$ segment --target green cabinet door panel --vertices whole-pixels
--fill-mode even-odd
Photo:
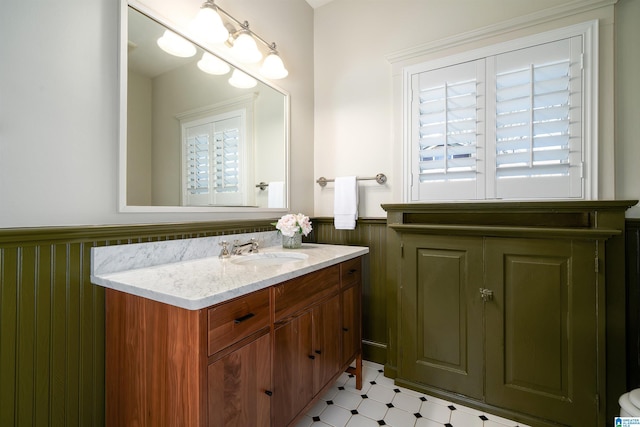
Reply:
[[[572,426],[593,426],[597,416],[597,354],[596,275],[594,270],[595,244],[591,241],[563,240],[509,239],[489,238],[485,240],[486,272],[485,286],[493,291],[493,299],[485,302],[486,340],[486,402],[533,415],[566,423]]]
[[[402,351],[399,364],[399,377],[413,380],[475,398],[483,398],[483,358],[482,303],[478,295],[478,289],[482,281],[482,238],[452,238],[440,236],[404,235],[404,256],[402,260],[400,335],[399,340]]]

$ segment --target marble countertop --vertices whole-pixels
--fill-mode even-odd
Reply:
[[[169,262],[157,263],[150,262],[146,265],[137,261],[124,266],[119,270],[108,267],[101,261],[100,254],[92,253],[92,268],[91,281],[95,284],[191,310],[198,310],[261,289],[271,286],[368,253],[369,249],[364,247],[302,243],[302,249],[284,249],[280,246],[261,247],[260,254],[289,253],[305,254],[306,258],[278,265],[258,264],[238,264],[238,259],[247,255],[235,255],[230,258],[219,258],[211,255],[200,258],[173,259]],[[148,257],[148,243],[135,245],[139,247],[137,252],[131,252],[133,245],[122,245],[123,251],[128,251],[127,260]],[[109,247],[113,254],[117,254],[113,247]],[[93,248],[97,250],[108,248]]]

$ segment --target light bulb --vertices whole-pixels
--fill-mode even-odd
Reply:
[[[242,29],[235,39],[231,51],[234,56],[239,60],[246,63],[254,63],[259,61],[262,57],[262,55],[258,49],[255,41],[248,31]]]
[[[196,47],[186,39],[171,31],[165,30],[164,35],[156,41],[159,47],[166,52],[172,55],[180,57],[190,57],[196,54]]]
[[[229,79],[229,83],[233,86],[237,88],[250,88],[256,86],[257,82],[256,80],[243,72],[237,69],[235,69],[232,74],[231,78]]]
[[[197,65],[199,69],[209,74],[218,75],[222,75],[227,74],[230,70],[230,66],[225,62],[209,53],[205,51],[200,61],[198,61]]]
[[[225,42],[229,38],[229,33],[215,7],[206,2],[198,12],[191,25],[192,29],[198,36],[202,37],[205,42],[217,44]]]
[[[265,59],[260,70],[261,74],[270,79],[278,79],[285,78],[288,74],[288,70],[285,68],[282,60],[275,50],[271,50]]]

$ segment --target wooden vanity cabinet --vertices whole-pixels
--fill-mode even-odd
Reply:
[[[302,415],[355,359],[361,383],[360,305],[360,257],[237,298],[202,310],[188,310],[110,289],[106,291],[106,425],[110,427],[132,426],[147,427],[182,426],[287,426]]]
[[[274,324],[274,365],[273,426],[285,426],[293,424],[330,385],[355,361],[354,371],[357,370],[357,381],[360,389],[362,378],[360,301],[361,259],[357,258],[303,277],[273,287],[275,313]]]

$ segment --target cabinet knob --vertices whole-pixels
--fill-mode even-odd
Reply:
[[[265,394],[269,396],[272,396],[273,394],[274,393],[270,390],[265,390]]]
[[[349,330],[349,328],[344,327],[341,329],[345,332],[348,332]]]
[[[359,270],[355,269],[351,269],[347,272],[350,274],[354,274]]]
[[[484,302],[491,301],[493,298],[493,291],[488,289],[482,288],[480,288],[479,291],[480,291],[480,295],[482,299]]]
[[[312,360],[316,359],[315,358],[315,356],[313,355],[309,355],[308,358]]]
[[[321,355],[321,350],[315,350],[315,353],[319,355]]]

